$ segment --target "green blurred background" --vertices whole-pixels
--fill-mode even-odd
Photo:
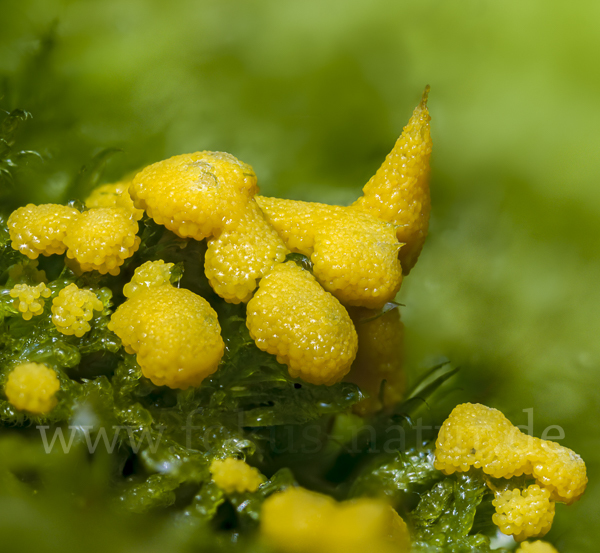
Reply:
[[[436,410],[445,413],[460,400],[477,401],[502,409],[514,423],[527,424],[526,408],[533,408],[534,435],[539,436],[549,424],[564,428],[563,444],[583,455],[591,481],[583,500],[571,507],[559,506],[550,538],[562,552],[594,551],[599,542],[600,384],[600,128],[600,3],[592,0],[567,3],[545,0],[457,0],[450,2],[427,0],[233,0],[113,1],[5,0],[0,3],[0,73],[4,76],[1,108],[24,108],[34,115],[21,129],[20,145],[45,157],[17,173],[18,187],[2,200],[5,209],[27,202],[61,201],[85,193],[77,188],[77,172],[105,147],[122,149],[107,161],[104,181],[168,156],[204,149],[228,151],[255,167],[263,194],[341,204],[352,202],[394,144],[426,84],[431,84],[433,213],[430,236],[419,262],[399,293],[407,334],[407,364],[412,374],[445,357],[463,368]]]

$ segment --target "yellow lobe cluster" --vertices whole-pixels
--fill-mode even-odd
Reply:
[[[466,471],[472,466],[496,478],[508,478],[525,474],[533,477],[540,486],[550,490],[552,499],[570,504],[578,500],[585,490],[587,483],[586,467],[581,457],[569,449],[555,443],[528,436],[512,425],[500,411],[478,404],[465,403],[456,407],[442,426],[436,442],[435,467],[448,475],[456,471]]]
[[[358,352],[350,371],[344,380],[357,384],[363,392],[370,395],[353,406],[353,410],[360,415],[367,415],[396,404],[403,398],[406,387],[406,377],[403,367],[403,350],[404,326],[401,320],[399,309],[394,308],[382,314],[378,311],[362,308],[354,308],[348,311],[354,323],[358,337]]]
[[[138,230],[138,224],[125,209],[111,207],[91,208],[84,212],[75,220],[68,227],[64,242],[67,247],[67,257],[76,261],[81,270],[85,272],[95,270],[103,274],[119,275],[121,264],[138,250],[141,240],[136,234]]]
[[[50,298],[51,292],[43,282],[35,286],[31,286],[26,284],[16,284],[10,291],[10,296],[14,299],[13,306],[21,313],[24,320],[30,320],[33,316],[42,315],[45,303],[43,298]]]
[[[261,533],[268,544],[285,553],[363,553],[367,551],[375,551],[379,553],[406,552],[410,551],[410,538],[406,524],[393,508],[385,503],[372,499],[361,499],[338,503],[329,497],[300,488],[289,488],[269,497],[263,505],[261,516]]]
[[[123,293],[125,297],[130,298],[141,291],[153,287],[155,287],[170,283],[171,270],[174,265],[173,263],[166,263],[161,259],[156,261],[149,261],[136,268],[134,275],[130,282],[124,286]]]
[[[516,549],[517,553],[559,553],[550,543],[539,540],[532,542],[523,542],[517,550]]]
[[[47,256],[54,254],[63,254],[67,248],[63,242],[68,227],[72,220],[79,216],[79,212],[75,208],[54,204],[46,204],[38,205],[28,204],[27,206],[19,208],[10,215],[7,223],[13,249],[17,250],[31,259],[35,259],[41,254]]]
[[[553,505],[545,510],[554,512],[554,500],[570,504],[579,499],[584,492],[587,484],[586,466],[581,457],[569,449],[552,442],[528,436],[512,425],[500,411],[482,405],[466,403],[456,407],[442,426],[436,442],[434,467],[448,475],[458,471],[466,472],[471,467],[479,468],[485,473],[497,478],[509,478],[525,474],[534,478],[544,494]],[[520,499],[513,497],[514,505],[527,505],[539,496],[536,487],[530,487],[532,495],[523,495]],[[543,520],[551,524],[551,517]]]
[[[227,493],[234,493],[255,492],[264,480],[260,472],[256,468],[252,467],[242,460],[232,458],[228,458],[223,460],[215,460],[211,463],[210,468],[212,479],[216,484],[220,488]]]
[[[67,335],[74,335],[79,338],[91,329],[89,322],[94,316],[93,311],[102,311],[104,307],[102,302],[92,291],[80,289],[74,284],[70,284],[59,292],[59,295],[52,301],[52,321],[60,333]]]
[[[429,164],[432,147],[430,132],[430,118],[427,107],[427,96],[430,88],[427,88],[419,105],[415,109],[412,116],[392,150],[376,173],[363,188],[363,195],[353,205],[397,226],[397,235],[398,241],[406,244],[399,253],[404,275],[408,274],[416,262],[420,253],[427,235],[430,210],[429,176],[430,170]]]
[[[266,214],[269,221],[282,237],[288,248],[311,258],[314,275],[323,287],[346,305],[367,307],[377,309],[394,298],[402,283],[402,269],[398,256],[401,245],[397,240],[395,227],[389,223],[356,209],[313,203],[257,197],[257,201]]]
[[[205,299],[185,289],[179,289],[166,284],[141,290],[125,302],[113,313],[108,328],[120,337],[127,352],[137,354],[137,360],[145,376],[158,386],[166,385],[171,388],[186,389],[191,386],[197,386],[208,376],[216,371],[225,349],[216,313]]]
[[[287,365],[290,375],[295,378],[299,377],[310,383],[330,385],[341,380],[348,371],[357,351],[357,335],[352,322],[345,308],[319,285],[310,273],[291,261],[274,266],[272,271],[261,280],[258,290],[248,304],[246,324],[258,348],[277,356],[279,362]]]
[[[209,240],[205,260],[205,273],[214,291],[228,302],[233,303],[248,302],[257,286],[257,281],[263,277],[277,264],[283,262],[289,251],[277,233],[265,219],[263,214],[255,201],[251,198],[239,222],[231,229],[224,230],[219,236]]]
[[[18,366],[9,374],[5,388],[5,393],[9,401],[15,408],[35,414],[45,414],[51,411],[57,403],[55,395],[60,388],[60,383],[55,371],[42,364],[32,363],[26,363]]]
[[[132,180],[124,180],[113,184],[105,184],[95,188],[85,201],[86,208],[111,207],[123,208],[136,220],[140,220],[143,216],[144,211],[135,207],[128,190]]]
[[[252,167],[238,160],[232,155],[221,152],[204,151],[176,156],[149,166],[136,175],[130,187],[129,191],[136,207],[143,209],[157,223],[163,225],[181,237],[190,237],[200,240],[218,233],[228,225],[236,222],[242,216],[248,201],[257,191],[256,178]]]
[[[512,535],[517,542],[532,537],[542,537],[550,530],[555,513],[555,504],[550,498],[550,491],[536,485],[532,485],[522,492],[518,489],[510,490],[498,493],[492,503],[497,511],[492,517],[493,521],[504,534]]]

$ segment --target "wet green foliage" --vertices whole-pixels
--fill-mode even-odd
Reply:
[[[472,534],[475,518],[484,497],[492,495],[480,473],[474,472],[453,475],[439,482],[429,490],[422,494],[418,505],[411,515],[415,531],[414,550],[426,552],[449,552],[456,553],[469,552],[486,553],[491,550],[489,537],[482,534]],[[500,553],[506,550],[494,549]]]
[[[436,366],[416,382],[406,401],[390,411],[364,420],[349,411],[362,396],[356,385],[344,382],[322,387],[288,377],[287,368],[256,347],[245,325],[245,305],[229,305],[211,292],[202,270],[205,245],[192,240],[183,240],[144,217],[139,232],[143,243],[117,277],[86,273],[78,277],[63,264],[63,255],[33,261],[11,250],[4,221],[0,229],[3,267],[0,283],[0,389],[14,366],[24,361],[43,362],[58,373],[61,385],[57,405],[47,416],[21,413],[0,396],[0,423],[6,434],[0,441],[5,460],[0,475],[9,498],[34,493],[28,500],[41,509],[53,498],[67,512],[83,504],[91,516],[102,510],[101,518],[149,516],[165,536],[180,526],[186,529],[179,543],[183,551],[188,539],[193,551],[215,550],[253,551],[262,502],[272,493],[298,483],[340,498],[368,496],[388,497],[407,518],[414,508],[416,525],[423,544],[437,543],[439,533],[456,522],[427,499],[437,493],[437,487],[451,484],[433,469],[431,446],[415,447],[411,419],[435,390],[457,371],[444,365]],[[111,314],[124,300],[121,290],[138,265],[153,258],[175,263],[171,278],[173,285],[186,287],[208,298],[218,314],[227,347],[220,368],[197,388],[177,390],[156,386],[143,376],[134,356],[125,352],[117,336],[106,328]],[[95,312],[90,331],[80,337],[62,335],[52,323],[51,300],[70,283],[92,290],[103,302],[103,312]],[[226,494],[211,481],[209,466],[212,460],[230,456],[247,459],[268,477],[256,493]],[[43,313],[25,322],[7,292],[17,283],[35,284],[47,278],[50,291]],[[473,516],[481,498],[465,489],[460,506]],[[461,544],[471,543],[469,516],[461,518]],[[420,530],[421,518],[441,518],[434,530]],[[402,439],[389,437],[390,429],[400,432]],[[123,544],[131,531],[123,529]],[[412,447],[407,450],[405,432]]]

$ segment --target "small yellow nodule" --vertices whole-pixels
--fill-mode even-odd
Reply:
[[[60,291],[58,296],[52,301],[52,321],[59,332],[65,335],[74,335],[78,337],[82,336],[92,328],[89,322],[94,316],[94,311],[102,311],[104,307],[102,302],[92,291],[80,289],[73,283]]]
[[[171,274],[171,270],[174,266],[174,263],[166,263],[161,259],[156,261],[149,261],[136,268],[134,275],[130,282],[123,287],[123,293],[126,298],[131,298],[136,294],[146,289],[159,286],[170,283]]]
[[[522,492],[518,489],[504,491],[496,494],[496,498],[492,502],[496,511],[492,518],[493,522],[497,525],[504,534],[512,535],[516,541],[522,541],[530,537],[542,537],[550,530],[555,514],[555,502],[550,500],[550,491],[537,485],[531,485]]]
[[[45,303],[44,299],[51,297],[51,291],[43,282],[37,285],[17,284],[10,291],[10,296],[14,298],[13,305],[22,315],[24,320],[30,320],[33,316],[37,316],[43,313]]]
[[[223,460],[215,460],[211,463],[210,468],[212,479],[217,485],[220,488],[227,493],[236,493],[252,492],[256,491],[264,480],[258,469],[252,467],[242,460],[231,458],[227,458]]]
[[[60,388],[60,383],[55,371],[42,364],[34,363],[25,363],[18,366],[12,370],[8,377],[5,389],[5,393],[10,403],[18,409],[35,414],[45,414],[51,411],[57,403],[55,395]]]

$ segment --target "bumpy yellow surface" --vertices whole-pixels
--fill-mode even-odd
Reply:
[[[531,485],[522,492],[518,489],[510,490],[498,493],[493,501],[496,512],[492,517],[493,521],[504,534],[512,535],[517,542],[532,537],[542,537],[550,530],[555,513],[555,503],[550,500],[550,491],[535,485]]]
[[[361,390],[371,396],[362,400],[352,407],[355,412],[362,415],[372,414],[382,408],[394,405],[402,399],[406,388],[406,376],[403,367],[403,348],[404,326],[400,318],[400,311],[396,307],[379,316],[379,311],[362,308],[353,308],[348,311],[354,323],[358,336],[358,352],[350,371],[344,380],[357,384]]]
[[[51,292],[43,282],[37,285],[17,284],[10,291],[10,295],[14,300],[13,305],[21,313],[24,320],[29,320],[33,317],[43,313],[45,302],[43,298],[50,298]]]
[[[397,256],[401,246],[396,239],[394,227],[374,217],[348,210],[344,217],[333,220],[323,226],[321,231],[315,237],[314,251],[311,256],[315,276],[324,288],[333,294],[345,305],[366,307],[374,309],[380,308],[386,303],[394,299],[402,283],[402,268]]]
[[[498,410],[477,404],[466,403],[456,407],[444,423],[437,437],[435,467],[447,474],[459,471],[465,472],[471,467],[482,468],[485,473],[497,478],[509,478],[513,476],[523,474],[526,463],[526,437]]]
[[[347,209],[343,207],[324,204],[260,196],[256,196],[256,200],[271,225],[275,228],[290,250],[310,256],[314,248],[314,242],[317,228],[334,219],[342,216]]]
[[[388,505],[377,500],[363,499],[338,503],[329,497],[300,488],[290,488],[269,497],[263,505],[261,516],[261,532],[266,542],[284,553],[356,553],[375,552],[379,553],[408,552],[410,548],[410,541],[407,526],[398,514]]]
[[[512,425],[500,411],[478,404],[465,403],[456,407],[442,426],[436,442],[436,454],[435,468],[449,474],[458,471],[467,471],[471,466],[482,469],[485,473],[497,478],[508,478],[525,474],[533,476],[539,485],[551,491],[553,500],[570,504],[577,500],[584,492],[587,484],[587,478],[585,464],[579,455],[567,448],[555,443],[528,436]]]
[[[201,240],[219,232],[230,224],[237,222],[242,215],[248,201],[257,191],[256,178],[252,167],[238,160],[232,155],[221,152],[204,151],[191,154],[180,155],[148,166],[136,175],[130,187],[129,191],[136,207],[143,209],[157,222],[182,237],[190,237]]]
[[[421,102],[415,109],[412,116],[392,150],[374,176],[368,181],[363,190],[363,196],[356,201],[354,205],[382,219],[397,225],[397,237],[399,241],[406,244],[401,250],[400,255],[404,275],[408,274],[416,262],[420,253],[427,235],[430,210],[429,176],[430,172],[429,162],[432,148],[427,101],[428,88]]]
[[[123,289],[123,293],[125,297],[130,298],[136,294],[146,289],[159,286],[170,283],[171,270],[174,265],[173,263],[166,263],[161,259],[156,261],[149,261],[136,268],[134,275],[130,282],[125,285]]]
[[[551,544],[540,540],[532,542],[523,542],[517,551],[517,553],[559,553]]]
[[[205,272],[210,284],[217,294],[230,303],[248,302],[257,286],[257,281],[268,273],[275,264],[283,262],[289,251],[277,233],[265,219],[263,213],[252,198],[248,203],[243,215],[237,225],[220,233],[218,237],[209,240],[205,260]]]
[[[85,202],[86,207],[90,208],[105,207],[119,207],[124,209],[130,213],[136,220],[140,220],[143,216],[143,210],[135,208],[133,201],[130,196],[128,190],[132,180],[124,180],[113,184],[105,184],[95,188]]]
[[[465,403],[456,407],[444,423],[438,435],[436,445],[434,466],[448,475],[458,471],[467,471],[471,467],[480,468],[485,473],[497,478],[508,478],[525,474],[533,477],[552,503],[552,514],[554,509],[553,502],[559,501],[570,504],[579,499],[585,490],[587,483],[586,467],[581,457],[569,449],[552,442],[528,436],[512,425],[500,411],[478,404]],[[526,505],[534,499],[525,497],[518,504]],[[551,524],[552,518],[543,520]]]
[[[7,223],[13,249],[17,250],[31,259],[35,259],[41,254],[47,256],[54,254],[63,254],[67,248],[63,242],[67,228],[72,220],[79,216],[79,212],[75,208],[54,204],[46,204],[38,205],[28,204],[27,206],[19,208],[10,215]]]
[[[165,385],[171,388],[186,389],[191,386],[197,386],[208,376],[216,371],[224,350],[224,345],[216,313],[205,299],[185,289],[180,289],[166,284],[161,286],[148,288],[140,291],[121,305],[112,315],[108,328],[119,336],[126,350],[130,353],[137,353],[137,360],[144,375],[157,385]]]
[[[94,311],[103,311],[103,303],[92,291],[79,289],[75,284],[70,284],[60,291],[58,296],[52,301],[52,321],[56,327],[62,334],[69,335],[82,336],[91,329],[89,322],[94,316]]]
[[[312,383],[329,385],[341,380],[348,371],[357,351],[357,335],[352,322],[345,308],[331,295],[322,289],[310,273],[291,261],[278,265],[261,280],[258,290],[248,304],[246,324],[258,348],[277,356],[279,362],[287,365],[291,376],[298,377]]]
[[[5,393],[11,405],[19,409],[35,414],[44,414],[49,412],[53,409],[57,402],[55,395],[60,388],[60,383],[55,371],[42,364],[32,363],[26,363],[18,366],[9,374],[5,388]]]
[[[138,250],[141,240],[136,234],[138,230],[138,225],[134,218],[124,209],[113,207],[102,207],[91,209],[82,213],[79,217],[70,224],[67,230],[64,242],[67,247],[67,257],[76,261],[83,272],[95,270],[103,274],[119,275],[121,264]]]
[[[353,208],[261,197],[256,199],[272,225],[281,235],[289,249],[312,258],[314,275],[323,287],[334,295],[345,305],[379,308],[394,298],[402,283],[402,269],[398,256],[401,245],[397,240],[394,226],[382,220]]]
[[[551,498],[555,501],[571,504],[578,500],[584,492],[588,481],[585,464],[581,457],[573,451],[554,442],[542,440],[538,438],[529,438],[529,447],[531,451],[529,458],[531,465],[531,473],[539,485],[551,491]]]
[[[219,487],[227,493],[232,493],[236,492],[240,493],[256,491],[264,479],[260,473],[256,468],[252,467],[242,460],[232,458],[228,458],[223,460],[215,460],[211,463],[210,468],[212,479]]]

